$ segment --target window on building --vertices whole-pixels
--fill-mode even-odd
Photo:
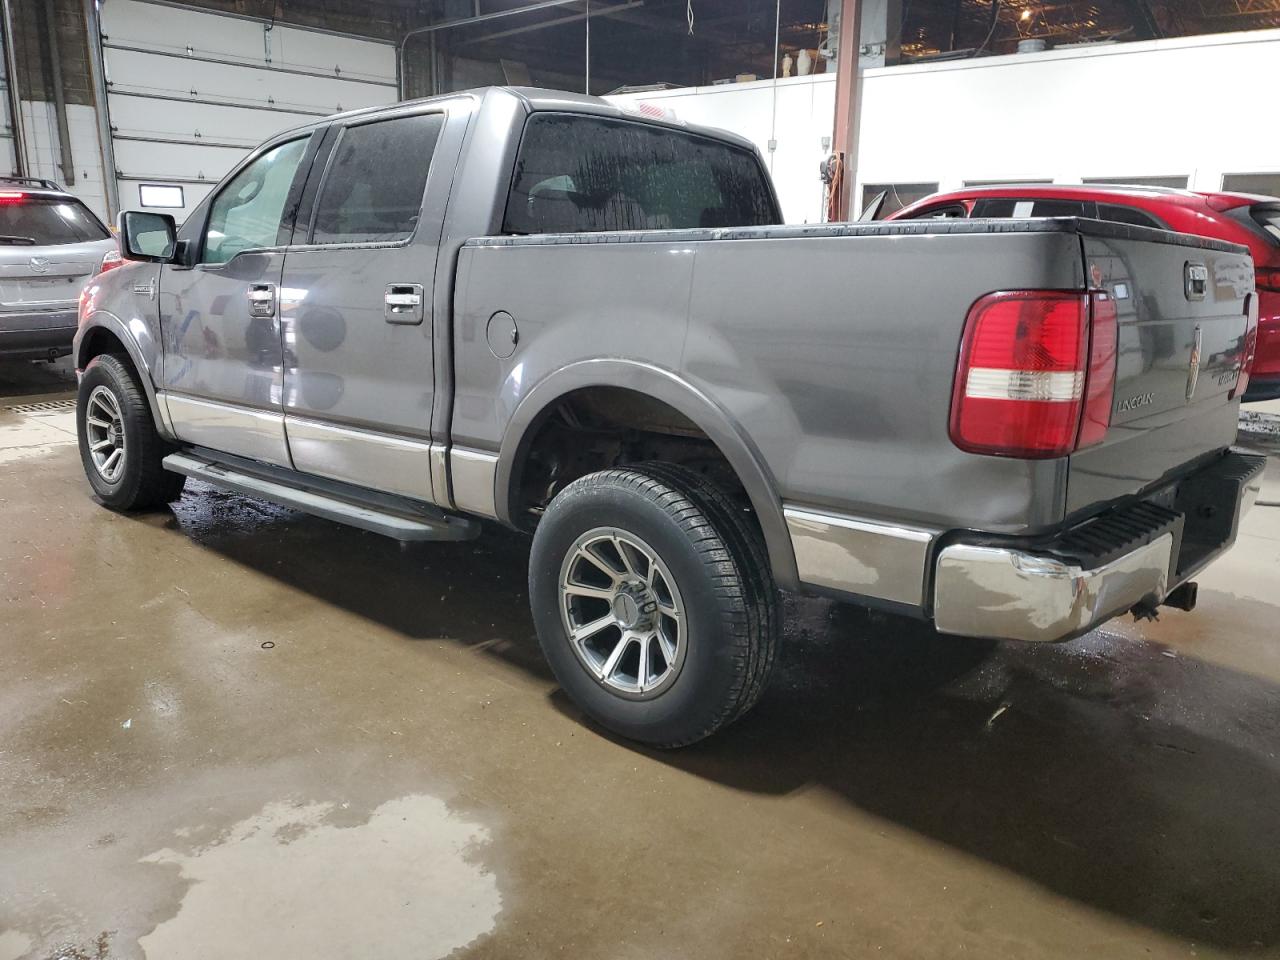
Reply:
[[[393,242],[409,239],[416,227],[432,157],[443,123],[442,114],[420,114],[346,127],[334,149],[317,199],[311,242],[319,244]]]
[[[916,182],[912,183],[868,183],[863,185],[862,198],[862,205],[864,209],[876,199],[881,193],[885,194],[883,202],[872,219],[883,219],[893,213],[938,191],[939,183]]]
[[[1188,184],[1188,175],[1171,175],[1169,176],[1130,176],[1083,178],[1082,182],[1086,184],[1145,186],[1181,189],[1186,189]]]
[[[776,225],[781,219],[767,175],[753,152],[723,142],[654,125],[569,114],[537,113],[526,124],[505,217],[504,232],[516,234],[576,233],[622,230]]]
[[[1280,173],[1253,173],[1251,174],[1228,174],[1223,177],[1222,189],[1226,191],[1261,195],[1275,197],[1280,197]]]
[[[1054,182],[1050,179],[998,179],[996,180],[965,180],[964,183],[965,188],[991,186],[1038,185],[1048,185]]]

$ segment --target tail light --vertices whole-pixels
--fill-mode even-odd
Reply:
[[[1251,293],[1246,300],[1246,326],[1244,336],[1244,355],[1235,386],[1229,393],[1228,400],[1243,396],[1248,387],[1253,366],[1256,358],[1260,309],[1259,299],[1257,293]]]
[[[1275,292],[1280,292],[1280,268],[1270,268],[1260,267],[1256,269],[1256,277],[1255,281],[1257,289]]]
[[[973,453],[1029,459],[1056,458],[1101,441],[1109,428],[1115,381],[1117,328],[1115,305],[1106,294],[1054,290],[999,292],[980,298],[968,312],[951,408],[950,437],[959,448]]]
[[[106,253],[103,258],[99,267],[98,274],[104,273],[110,270],[123,265],[127,262],[118,250],[111,250]]]
[[[0,204],[12,204],[24,202],[27,196],[25,192],[15,191],[0,191]]]

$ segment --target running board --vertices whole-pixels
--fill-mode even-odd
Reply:
[[[233,492],[259,498],[330,520],[388,536],[401,541],[456,541],[473,539],[480,534],[480,526],[476,521],[444,512],[425,504],[403,512],[385,507],[359,503],[319,489],[303,489],[251,470],[202,458],[186,451],[167,455],[163,461],[163,468]]]

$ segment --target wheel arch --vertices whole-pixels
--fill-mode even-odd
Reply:
[[[81,373],[93,358],[104,353],[124,353],[138,377],[158,431],[165,439],[175,439],[164,413],[153,381],[153,363],[148,357],[155,358],[159,346],[151,342],[150,334],[146,334],[147,343],[144,348],[121,320],[113,314],[99,310],[82,323],[75,336],[73,346],[74,366]]]
[[[543,379],[526,394],[507,424],[499,452],[495,480],[495,508],[499,521],[513,523],[520,471],[540,428],[562,400],[572,393],[593,388],[623,388],[670,406],[701,430],[729,464],[750,501],[765,541],[774,578],[780,587],[796,589],[799,583],[795,556],[773,475],[747,434],[718,403],[670,370],[632,361],[609,359],[581,361],[562,368]]]

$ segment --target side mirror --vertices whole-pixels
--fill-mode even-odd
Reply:
[[[139,211],[121,211],[118,220],[118,229],[121,251],[126,259],[138,261],[167,263],[173,260],[177,245],[175,220],[171,215]]]

